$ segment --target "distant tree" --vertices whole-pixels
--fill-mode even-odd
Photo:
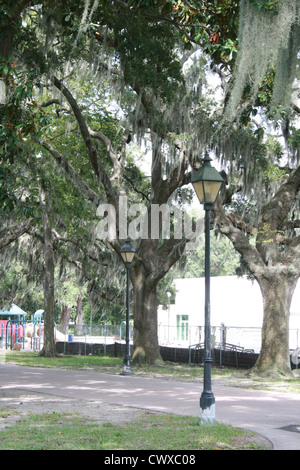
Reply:
[[[222,276],[235,275],[237,270],[240,266],[240,257],[229,240],[222,236],[211,236],[211,276]],[[182,269],[178,269],[178,274],[185,278],[198,277],[204,277],[205,255],[205,251],[204,234],[199,237],[196,251],[188,252],[180,259],[179,264],[183,264]]]

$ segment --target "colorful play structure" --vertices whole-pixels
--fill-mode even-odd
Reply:
[[[0,310],[0,348],[20,350],[21,349],[25,349],[40,350],[44,336],[44,327],[42,317],[44,310],[37,310],[34,315],[31,315],[31,320],[25,320],[27,313],[19,307],[12,303],[9,310],[5,309]]]

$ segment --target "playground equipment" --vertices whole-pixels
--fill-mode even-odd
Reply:
[[[4,320],[0,320],[0,348],[11,349],[24,349],[27,347],[34,350],[38,350],[40,349],[44,334],[44,328],[42,320],[42,315],[45,310],[37,310],[29,322],[24,319],[27,313],[14,304],[11,304],[10,310],[6,310],[4,309],[0,310],[0,317],[8,317]]]

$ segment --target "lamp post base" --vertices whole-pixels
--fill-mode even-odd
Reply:
[[[121,375],[132,375],[131,364],[130,356],[125,356],[123,363],[123,369],[121,373]]]
[[[131,368],[126,367],[128,366],[123,366],[123,369],[121,373],[119,374],[122,375],[133,375]]]
[[[200,417],[199,424],[201,425],[210,424],[214,424],[216,423],[215,412],[215,404],[213,404],[209,407],[205,408],[204,409],[200,408]]]

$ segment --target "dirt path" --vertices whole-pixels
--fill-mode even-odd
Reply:
[[[120,425],[134,420],[146,414],[146,411],[134,408],[115,405],[110,405],[95,401],[78,400],[57,396],[38,393],[15,389],[0,390],[0,431],[4,430],[7,426],[11,426],[21,419],[25,418],[31,414],[38,414],[58,412],[67,413],[77,413],[92,419],[100,425],[107,422]]]

